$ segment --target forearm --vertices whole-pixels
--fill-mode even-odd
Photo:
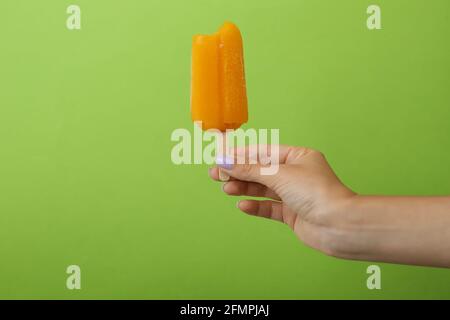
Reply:
[[[446,267],[450,267],[450,197],[403,197],[356,196],[341,205],[327,228],[329,245],[328,250],[333,255],[344,258],[362,260]]]

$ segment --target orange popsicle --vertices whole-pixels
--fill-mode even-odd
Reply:
[[[191,112],[193,122],[202,122],[202,130],[215,129],[222,131],[229,129],[236,129],[248,121],[247,101],[244,68],[242,38],[238,26],[226,21],[217,33],[210,35],[194,35],[193,40],[191,74]]]

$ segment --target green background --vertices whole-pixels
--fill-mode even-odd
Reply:
[[[382,264],[382,291],[366,289],[366,267],[372,263],[337,260],[305,247],[286,226],[240,213],[234,206],[237,199],[224,196],[219,185],[207,178],[207,165],[173,165],[170,158],[172,130],[183,127],[192,130],[189,109],[191,35],[214,32],[227,19],[240,26],[244,39],[250,117],[247,128],[280,128],[281,143],[309,146],[323,151],[342,180],[356,192],[366,194],[450,194],[450,43],[450,2],[446,0],[417,0],[375,1],[382,9],[382,30],[369,31],[366,26],[366,9],[373,1],[259,0],[171,0],[95,0],[1,0],[0,5],[0,298],[379,298],[450,298],[450,270]],[[73,3],[82,7],[82,30],[69,32],[66,27],[66,8]],[[82,268],[82,290],[66,290],[66,267],[74,263]]]

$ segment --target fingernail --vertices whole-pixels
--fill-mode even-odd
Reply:
[[[227,170],[231,170],[233,166],[234,160],[234,159],[229,157],[225,155],[218,155],[216,159],[216,164],[221,168]]]

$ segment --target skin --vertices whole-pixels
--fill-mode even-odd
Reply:
[[[450,267],[450,197],[382,196],[374,196],[358,195],[343,184],[334,173],[323,154],[315,150],[301,147],[279,146],[279,171],[273,175],[260,175],[261,164],[248,164],[250,158],[255,159],[255,147],[234,150],[235,159],[246,159],[245,164],[235,164],[228,168],[220,168],[232,178],[223,185],[223,191],[230,196],[247,196],[266,198],[259,200],[242,200],[238,202],[238,208],[248,214],[280,221],[288,225],[305,244],[326,254],[337,258],[442,267]],[[219,181],[219,167],[215,167],[209,170],[209,174],[212,179]]]

